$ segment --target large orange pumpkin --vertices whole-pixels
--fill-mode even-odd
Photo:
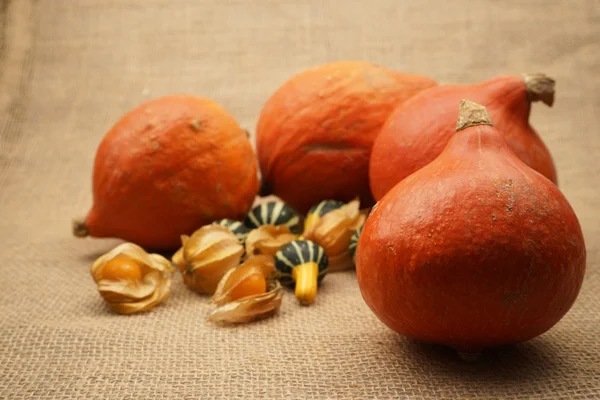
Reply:
[[[571,307],[580,289],[585,272],[586,252],[582,231],[576,216],[566,199],[552,182],[526,165],[511,151],[499,131],[489,125],[489,116],[481,106],[464,102],[458,129],[442,153],[432,162],[400,182],[381,199],[364,224],[356,252],[357,277],[364,300],[383,322],[398,333],[420,340],[452,346],[460,351],[478,351],[484,348],[523,341],[541,334],[557,323]]]
[[[396,184],[409,175],[430,162],[438,156],[454,133],[453,127],[458,115],[456,104],[464,97],[477,102],[487,108],[495,124],[500,130],[512,151],[526,164],[541,173],[553,182],[557,182],[556,170],[550,153],[540,137],[529,123],[531,102],[540,100],[551,107],[554,97],[554,80],[543,74],[527,74],[523,76],[501,76],[472,85],[442,85],[423,91],[393,111],[384,125],[373,146],[369,172],[372,194],[377,201]]]
[[[93,177],[94,204],[85,220],[75,222],[74,232],[77,236],[114,237],[133,242],[145,247],[159,249],[172,249],[180,247],[180,234],[190,234],[201,226],[222,218],[241,219],[251,206],[257,193],[259,184],[257,174],[256,159],[246,134],[223,107],[206,98],[184,95],[174,95],[156,99],[143,104],[122,117],[103,139],[96,153]]]
[[[307,70],[293,77],[274,93],[264,106],[260,115],[256,135],[258,158],[264,186],[268,193],[275,194],[299,212],[306,213],[310,207],[326,199],[349,201],[360,195],[361,205],[366,207],[373,204],[368,181],[368,162],[373,142],[382,125],[394,107],[422,90],[437,85],[434,81],[424,76],[399,73],[383,67],[364,62],[335,62]]]

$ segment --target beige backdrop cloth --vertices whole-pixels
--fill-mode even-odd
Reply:
[[[599,182],[600,124],[600,4],[597,0],[476,1],[224,0],[85,0],[0,0],[0,398],[15,399],[228,399],[289,398],[294,399],[449,398],[600,398],[600,277]],[[373,315],[362,300],[353,271],[327,276],[314,306],[301,308],[288,291],[278,317],[237,328],[218,328],[205,322],[209,300],[190,292],[176,275],[173,295],[167,303],[142,316],[119,316],[106,311],[89,273],[90,262],[119,242],[115,240],[82,240],[71,237],[71,217],[85,214],[91,202],[91,171],[96,148],[103,135],[124,112],[147,99],[171,93],[191,93],[213,98],[232,112],[243,126],[253,131],[259,111],[270,94],[290,76],[312,65],[343,59],[366,59],[401,71],[427,74],[444,83],[469,83],[508,73],[544,72],[557,78],[557,101],[552,109],[536,103],[531,118],[553,153],[559,173],[560,186],[578,214],[587,240],[588,259],[586,280],[574,308],[550,332],[526,343],[487,351],[481,363],[470,365],[459,361],[451,349],[414,343],[391,332]]]

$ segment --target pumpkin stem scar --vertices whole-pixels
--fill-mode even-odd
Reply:
[[[491,119],[485,107],[472,101],[464,99],[460,101],[460,109],[456,127],[457,132],[473,126],[486,125],[493,126]]]
[[[192,120],[190,123],[190,125],[194,131],[198,132],[200,129],[201,124],[200,123],[198,120]]]

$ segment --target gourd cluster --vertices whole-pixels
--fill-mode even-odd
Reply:
[[[415,339],[449,345],[464,353],[525,340],[549,330],[571,307],[581,286],[585,270],[585,244],[577,217],[557,186],[558,178],[551,154],[528,119],[533,101],[553,105],[556,81],[545,74],[507,75],[468,85],[439,85],[429,77],[402,73],[366,62],[336,62],[308,69],[283,84],[264,105],[255,128],[255,147],[232,115],[211,99],[186,95],[165,96],[139,105],[110,129],[97,150],[93,179],[94,203],[85,218],[74,221],[73,232],[76,237],[114,237],[127,242],[96,260],[91,270],[99,290],[111,309],[122,314],[148,310],[168,298],[173,271],[179,270],[186,286],[200,293],[211,295],[210,321],[229,323],[247,322],[272,315],[280,308],[285,286],[293,287],[298,302],[306,306],[315,302],[319,284],[327,273],[352,268],[356,257],[357,282],[367,306],[392,330]],[[172,249],[180,247],[170,260],[141,248]],[[279,201],[264,201],[252,209],[256,196],[274,195]],[[372,209],[367,221],[360,207]]]
[[[310,305],[315,301],[319,284],[328,272],[345,270],[354,267],[353,257],[360,230],[367,214],[360,210],[358,199],[348,203],[332,200],[324,200],[310,209],[304,219],[283,201],[266,201],[251,209],[242,221],[222,219],[201,227],[190,235],[181,235],[181,248],[175,253],[170,261],[158,254],[149,254],[133,243],[124,243],[98,259],[92,267],[92,274],[105,301],[113,311],[126,314],[148,310],[162,302],[170,295],[172,273],[178,269],[186,286],[197,292],[213,296],[210,301],[215,307],[208,315],[209,321],[225,323],[243,323],[266,317],[278,312],[283,296],[283,286],[292,287],[299,304]]]

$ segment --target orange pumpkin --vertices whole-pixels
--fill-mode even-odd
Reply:
[[[526,165],[511,151],[499,130],[492,126],[484,107],[464,101],[457,130],[442,153],[432,162],[400,182],[382,198],[365,222],[356,251],[357,278],[364,299],[377,316],[392,329],[411,338],[451,346],[460,351],[475,352],[488,347],[525,341],[543,333],[556,324],[570,308],[578,295],[585,273],[586,253],[584,240],[579,222],[567,200],[552,182]]]
[[[532,101],[542,101],[551,107],[554,97],[554,80],[543,74],[527,74],[523,76],[501,76],[472,85],[442,85],[423,91],[393,111],[384,125],[373,146],[369,173],[372,193],[375,199],[379,200],[396,184],[409,175],[430,162],[440,154],[454,133],[453,127],[458,115],[456,104],[464,97],[477,102],[487,108],[495,125],[499,128],[512,151],[525,163],[542,174],[555,183],[557,179],[556,169],[549,151],[535,130],[529,123],[529,117]]]
[[[223,218],[241,219],[251,206],[258,190],[256,159],[246,134],[224,108],[209,99],[186,95],[175,95],[155,99],[143,104],[128,113],[106,134],[97,151],[93,176],[94,203],[85,220],[74,222],[75,236],[116,237],[153,249],[172,249],[180,247],[180,234],[190,234],[201,226]]]
[[[426,88],[436,85],[434,81],[424,76],[399,73],[383,67],[364,62],[335,62],[307,70],[293,77],[274,93],[264,106],[258,122],[256,137],[258,158],[263,181],[264,194],[275,194],[293,207],[297,212],[306,213],[310,207],[328,198],[347,202],[359,196],[361,205],[367,207],[373,204],[368,181],[368,165],[372,144],[382,125],[394,107]]]

